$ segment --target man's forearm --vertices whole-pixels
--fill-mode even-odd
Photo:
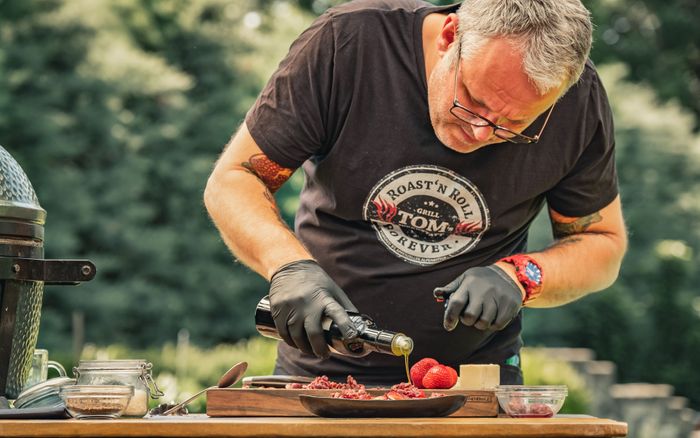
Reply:
[[[209,179],[204,196],[205,204],[225,243],[237,259],[269,280],[272,275],[280,266],[296,260],[313,258],[281,218],[273,195],[269,187],[278,188],[288,177],[291,171],[273,180],[255,171],[255,159],[260,155],[254,155],[248,159],[238,160],[233,157],[228,157],[225,152]],[[247,136],[247,131],[244,126],[232,141],[233,144]]]
[[[219,188],[207,189],[205,198],[208,210],[225,243],[237,259],[269,280],[272,275],[280,266],[295,260],[313,258],[279,216],[274,199],[270,193],[261,183],[248,181],[253,177],[239,173],[225,176],[222,182],[213,182],[217,187],[220,183],[237,187],[246,186],[251,189],[226,193]],[[267,196],[262,196],[260,192],[266,192]]]
[[[607,288],[614,282],[617,277],[626,245],[617,235],[604,233],[581,233],[558,240],[549,248],[541,252],[531,254],[541,265],[545,275],[540,296],[531,302],[527,307],[553,307],[568,303],[588,294]]]
[[[529,255],[541,265],[543,274],[542,289],[537,298],[528,303],[528,307],[552,307],[565,304],[586,295],[609,287],[617,277],[627,245],[619,198],[602,210],[587,216],[570,219],[550,211],[554,233],[556,240],[549,248]],[[504,269],[515,279],[515,268],[510,264],[498,262],[498,266]]]

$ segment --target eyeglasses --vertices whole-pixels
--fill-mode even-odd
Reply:
[[[490,126],[493,130],[493,135],[509,142],[519,144],[532,144],[538,142],[554,108],[554,103],[550,108],[539,132],[535,136],[531,137],[514,131],[494,123],[482,116],[472,111],[460,104],[457,98],[457,87],[460,68],[461,42],[457,51],[454,81],[454,91],[453,104],[450,111],[456,118],[473,126],[480,127]]]

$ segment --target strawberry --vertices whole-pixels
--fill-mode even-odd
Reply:
[[[411,367],[410,372],[411,383],[418,388],[424,388],[422,381],[424,377],[428,370],[434,366],[439,364],[438,361],[432,358],[423,358],[417,362]]]
[[[422,381],[423,387],[427,389],[447,389],[452,387],[454,383],[453,374],[449,371],[450,367],[443,365],[435,365],[427,371]]]
[[[452,387],[457,383],[458,375],[457,371],[454,368],[447,366],[446,367],[450,373],[452,378],[450,387]]]

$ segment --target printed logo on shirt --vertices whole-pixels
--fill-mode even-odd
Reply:
[[[472,250],[490,226],[489,210],[480,191],[467,179],[446,168],[428,165],[417,165],[401,168],[387,175],[376,184],[364,204],[362,217],[372,223],[380,240],[388,250],[406,262],[422,266],[433,265]]]

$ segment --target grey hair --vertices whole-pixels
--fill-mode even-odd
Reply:
[[[492,38],[501,37],[505,38],[514,44],[514,48],[523,55],[523,70],[541,95],[565,83],[565,90],[577,82],[584,68],[592,43],[592,25],[589,12],[579,0],[465,0],[457,12],[458,18],[458,32],[462,45],[462,57],[467,60]]]

